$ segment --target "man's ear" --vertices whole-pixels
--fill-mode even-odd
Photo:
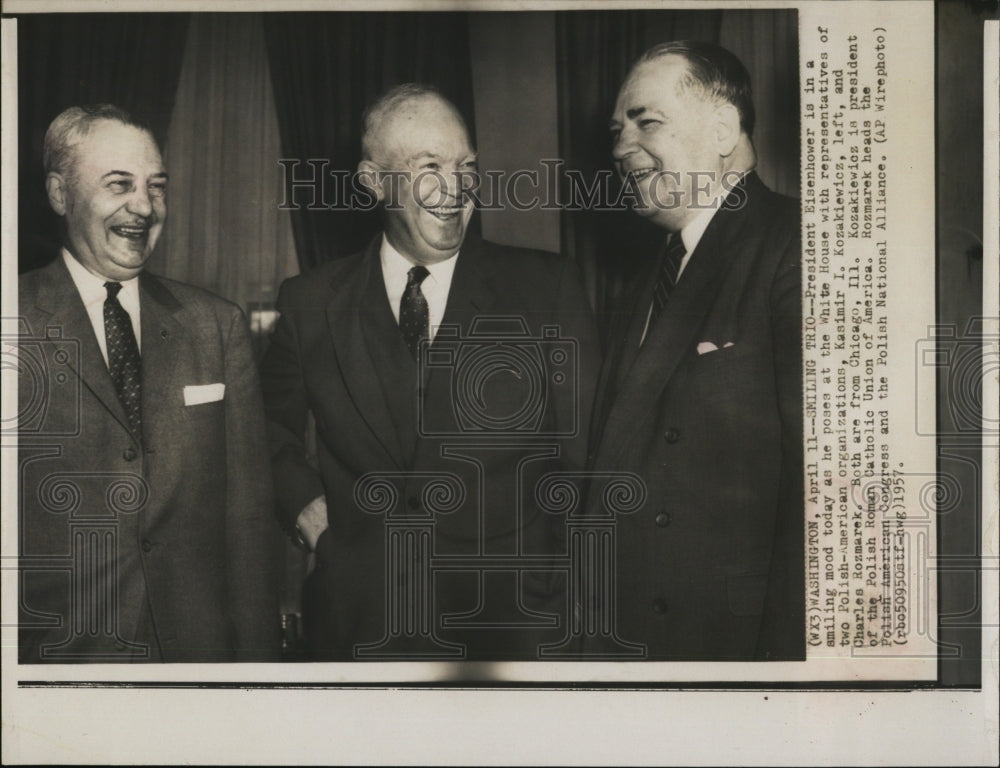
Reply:
[[[375,196],[376,200],[380,203],[384,202],[385,194],[382,183],[380,181],[380,167],[375,163],[369,160],[362,160],[358,166],[357,172],[360,183]]]
[[[732,104],[724,103],[717,106],[714,111],[712,124],[713,136],[720,156],[727,157],[735,150],[741,135],[740,118],[738,110]]]
[[[65,216],[67,211],[69,194],[68,185],[64,176],[56,172],[50,172],[46,178],[46,190],[50,205],[55,212],[61,216]]]

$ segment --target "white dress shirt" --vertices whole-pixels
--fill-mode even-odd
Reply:
[[[705,208],[693,219],[684,226],[679,234],[684,244],[685,252],[679,267],[677,277],[678,282],[708,226],[724,200],[735,183],[730,183],[727,189],[722,189],[711,205]],[[649,325],[652,315],[652,302],[647,312],[646,322],[640,341],[640,345],[643,343],[649,330]],[[677,237],[679,233],[673,233],[670,238]],[[739,177],[741,181],[744,174]]]
[[[104,303],[108,295],[104,284],[109,281],[93,274],[78,261],[64,248],[62,252],[62,257],[86,309],[100,349],[106,364],[108,364],[107,345],[104,326]],[[129,315],[138,347],[141,352],[139,280],[138,276],[121,282],[122,288],[118,294],[119,303]]]
[[[421,283],[421,291],[428,305],[429,325],[429,339],[433,340],[443,319],[453,275],[458,256],[458,252],[444,261],[425,266],[429,273]],[[400,303],[406,287],[409,270],[416,265],[396,250],[383,235],[380,251],[380,259],[383,278],[389,302],[398,325],[400,313]]]

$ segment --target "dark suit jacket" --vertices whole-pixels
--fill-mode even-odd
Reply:
[[[771,192],[751,173],[711,220],[657,323],[639,347],[659,260],[651,257],[649,273],[640,276],[613,321],[612,342],[599,387],[591,463],[593,471],[633,471],[644,480],[649,496],[640,510],[617,517],[617,625],[620,638],[645,644],[651,659],[714,659],[803,658],[804,650],[800,241],[798,202]],[[588,501],[590,513],[598,512],[601,499],[594,493]],[[714,343],[716,350],[698,354],[702,342]]]
[[[284,282],[277,301],[281,315],[262,367],[265,407],[268,415],[278,507],[285,527],[291,530],[302,507],[318,496],[326,497],[330,527],[317,544],[317,565],[304,590],[304,618],[309,644],[316,658],[361,659],[354,646],[376,643],[387,635],[387,602],[417,576],[392,571],[385,555],[390,526],[408,517],[425,519],[434,526],[428,554],[438,559],[425,593],[432,602],[432,634],[465,646],[464,658],[535,658],[538,633],[511,626],[511,614],[493,616],[493,629],[446,627],[445,616],[488,608],[518,594],[525,608],[534,599],[560,613],[558,582],[544,566],[544,557],[560,550],[562,520],[539,512],[532,496],[536,479],[545,471],[583,465],[596,361],[596,342],[592,316],[572,265],[550,254],[500,246],[469,236],[458,257],[441,329],[430,348],[435,363],[418,387],[418,368],[405,347],[388,302],[379,260],[380,235],[366,250]],[[441,559],[532,556],[541,564],[532,572],[512,567],[483,579],[474,567],[443,569]],[[442,473],[449,473],[462,500],[446,514],[428,493]],[[358,483],[371,472],[388,481],[383,506]],[[315,420],[318,469],[307,457],[304,441],[308,413]],[[542,633],[557,641],[566,627],[545,622]]]
[[[205,661],[274,659],[280,643],[276,557],[281,537],[271,513],[271,488],[259,388],[246,321],[239,308],[205,291],[145,273],[140,276],[143,435],[130,429],[80,296],[61,258],[48,266],[20,277],[19,484],[21,593],[19,647],[21,661]],[[210,402],[185,406],[185,386],[224,384],[224,395]]]

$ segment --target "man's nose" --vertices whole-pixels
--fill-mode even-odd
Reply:
[[[612,149],[612,155],[615,161],[620,161],[624,159],[635,150],[634,133],[626,127],[621,130],[614,139]]]
[[[457,200],[460,195],[461,184],[462,180],[461,175],[461,171],[458,170],[442,171],[440,182],[440,188],[443,193],[453,200]]]
[[[147,189],[144,186],[138,185],[130,196],[126,205],[126,209],[132,214],[146,218],[150,217],[153,212],[153,208],[152,199]]]

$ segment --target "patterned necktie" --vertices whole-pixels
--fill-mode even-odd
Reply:
[[[421,338],[427,337],[429,328],[429,311],[427,302],[420,288],[422,281],[430,274],[424,266],[415,266],[408,271],[407,283],[400,304],[400,328],[407,346],[414,358],[418,358],[419,343]]]
[[[671,237],[661,264],[658,281],[654,289],[651,312],[647,329],[647,336],[652,329],[656,321],[661,314],[677,282],[681,263],[686,253],[683,241],[679,233],[674,233]]]
[[[107,347],[109,371],[116,390],[133,430],[137,434],[141,434],[141,419],[140,356],[130,317],[116,297],[123,286],[117,282],[108,282],[104,284],[108,295],[103,307],[105,335]]]

